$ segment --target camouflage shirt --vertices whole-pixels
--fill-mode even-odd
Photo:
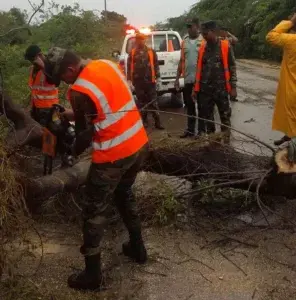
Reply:
[[[142,49],[136,49],[134,56],[134,68],[133,77],[131,74],[131,54],[129,54],[127,65],[127,79],[132,81],[134,85],[145,83],[151,83],[152,81],[152,77],[151,66],[149,58],[148,51],[151,48],[145,47]],[[154,65],[156,78],[160,78],[160,73],[157,55],[155,51],[153,50],[152,49],[154,56]],[[133,78],[130,77],[132,76]]]
[[[201,78],[201,89],[202,91],[214,89],[218,89],[225,90],[225,79],[224,68],[222,60],[221,49],[221,42],[219,39],[217,43],[207,43],[203,59],[202,73]],[[236,70],[236,66],[234,54],[231,46],[229,46],[229,54],[228,59],[230,74],[230,83],[232,88],[236,88],[237,77]]]

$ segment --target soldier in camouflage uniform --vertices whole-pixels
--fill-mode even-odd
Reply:
[[[88,174],[82,202],[83,232],[83,244],[80,250],[85,259],[85,270],[81,273],[70,276],[68,280],[69,287],[80,290],[100,290],[102,282],[101,257],[100,243],[107,223],[110,216],[110,202],[113,201],[129,233],[129,241],[122,245],[123,253],[138,263],[145,263],[147,259],[147,254],[142,237],[140,220],[136,208],[136,203],[131,189],[145,156],[147,145],[147,136],[143,127],[140,115],[136,114],[137,122],[137,135],[136,140],[134,135],[130,138],[125,137],[121,144],[117,134],[122,140],[125,134],[135,134],[128,130],[123,128],[130,121],[126,120],[121,123],[121,118],[126,118],[126,112],[105,115],[104,109],[121,98],[124,85],[126,86],[125,93],[131,93],[125,78],[115,64],[107,60],[94,62],[102,68],[102,63],[109,67],[110,74],[105,73],[101,69],[95,70],[88,65],[93,61],[85,61],[71,51],[59,48],[51,48],[46,59],[45,70],[48,80],[58,86],[62,80],[68,84],[73,84],[69,93],[69,98],[73,111],[66,111],[65,116],[70,120],[75,120],[76,140],[74,150],[78,156],[93,143],[92,162]],[[96,142],[96,134],[108,131],[110,140]],[[95,86],[99,82],[106,85],[106,91],[111,95],[106,96]],[[122,155],[123,158],[114,159],[114,151],[135,153],[128,156]],[[99,96],[105,101],[105,108],[99,111],[100,103]],[[93,83],[89,84],[89,81],[79,79],[87,74],[87,78],[93,78]],[[121,150],[112,150],[117,145],[112,146],[112,142],[116,140]],[[82,93],[76,87],[86,81],[88,83],[82,87]],[[133,111],[136,113],[135,103],[132,103]],[[107,147],[104,151],[99,150],[103,145]],[[135,145],[128,144],[132,138]],[[120,91],[116,90],[116,85],[120,85]],[[98,96],[90,91],[97,91]],[[88,73],[96,71],[94,75]],[[112,80],[107,76],[112,75]],[[132,152],[134,148],[139,150]],[[97,122],[98,118],[103,121]],[[130,98],[130,102],[135,101]],[[120,156],[119,152],[116,156]]]
[[[129,55],[127,65],[127,78],[128,80],[135,90],[137,98],[138,109],[143,109],[141,112],[143,121],[145,126],[148,127],[148,112],[145,110],[153,110],[152,115],[154,119],[155,124],[155,128],[162,130],[165,128],[161,124],[159,111],[157,100],[157,85],[160,84],[160,73],[157,55],[155,51],[147,47],[145,43],[146,36],[142,34],[136,34],[135,47]],[[153,57],[153,64],[152,66],[149,57],[149,50]]]
[[[221,41],[218,37],[218,25],[213,21],[209,21],[209,22],[202,24],[202,33],[206,42],[205,51],[202,59],[201,78],[199,84],[199,92],[196,87],[193,95],[195,98],[198,94],[198,100],[200,104],[201,114],[202,118],[209,119],[214,110],[214,106],[217,105],[221,121],[223,125],[231,126],[230,115],[231,117],[231,110],[229,100],[229,96],[236,97],[236,85],[237,79],[235,58],[230,44],[229,42],[228,63],[230,74],[230,82],[231,90],[227,92],[226,81],[223,62],[222,60]],[[226,132],[226,136],[230,138],[230,130],[226,127],[221,126],[221,131]]]
[[[180,90],[179,81],[180,77],[184,75],[184,81],[185,85],[183,91],[183,97],[185,105],[187,109],[187,127],[184,133],[179,138],[184,138],[191,137],[195,135],[196,127],[196,105],[198,108],[198,117],[200,117],[200,108],[199,101],[197,101],[197,105],[192,96],[192,91],[194,86],[196,71],[196,64],[198,56],[199,49],[203,38],[200,32],[200,24],[199,19],[195,18],[196,19],[188,20],[186,25],[188,30],[188,35],[184,39],[182,44],[181,55],[178,67],[176,80],[175,85],[176,90]],[[209,132],[215,131],[215,126],[212,122],[212,128],[208,127],[206,132],[205,122],[198,118],[198,133],[197,137]],[[214,116],[213,114],[209,120],[214,120]]]

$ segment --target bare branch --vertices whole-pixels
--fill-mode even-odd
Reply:
[[[43,7],[44,3],[44,0],[42,0],[40,4],[35,10],[31,16],[28,22],[27,26],[30,25],[31,22],[33,18],[39,10]]]
[[[2,38],[8,35],[13,32],[21,30],[27,30],[29,35],[33,35],[32,34],[30,30],[27,26],[26,24],[26,26],[22,26],[20,27],[14,28],[5,33],[6,34],[0,35],[0,38]]]
[[[42,0],[39,6],[35,8],[34,8],[33,4],[29,1],[29,3],[34,10],[34,11],[28,21],[26,25],[24,26],[19,27],[15,28],[12,29],[2,35],[0,35],[0,38],[2,38],[12,33],[13,32],[21,30],[27,30],[29,35],[32,35],[31,30],[30,32],[29,26],[33,18],[36,14],[39,10],[40,12],[41,6],[42,8],[44,4],[44,0]]]

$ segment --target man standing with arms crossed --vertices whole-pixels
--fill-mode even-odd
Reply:
[[[175,86],[176,90],[180,90],[179,81],[180,77],[184,76],[185,85],[183,93],[184,101],[187,111],[188,118],[187,121],[187,128],[184,133],[180,138],[194,137],[196,129],[196,100],[192,98],[192,91],[194,86],[195,80],[197,61],[199,48],[203,39],[199,31],[200,25],[199,19],[196,18],[191,20],[186,24],[188,31],[188,35],[184,39],[181,48],[181,56],[180,61],[178,66],[177,77],[175,82]],[[205,128],[204,121],[198,119],[198,135],[206,132]],[[214,123],[211,130],[214,131]],[[198,106],[199,109],[199,103],[197,100]],[[214,119],[213,114],[211,119]]]
[[[126,79],[118,67],[110,61],[102,60],[84,61],[72,51],[59,48],[52,48],[48,54],[45,69],[48,78],[58,86],[61,81],[71,85],[68,95],[72,107],[76,130],[76,142],[74,150],[78,156],[92,143],[92,161],[87,178],[84,196],[82,203],[83,229],[83,244],[80,250],[85,259],[85,270],[81,273],[70,276],[68,280],[69,287],[80,290],[100,290],[103,278],[101,267],[101,251],[100,244],[108,219],[109,208],[112,197],[129,233],[129,242],[122,244],[123,253],[140,264],[145,263],[147,259],[147,254],[142,238],[140,220],[136,210],[135,200],[131,189],[142,163],[148,141],[147,135]],[[70,119],[71,114],[67,113]]]

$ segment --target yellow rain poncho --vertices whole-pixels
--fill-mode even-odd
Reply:
[[[269,43],[275,46],[283,48],[283,60],[282,60],[280,76],[277,92],[274,114],[273,118],[272,129],[282,132],[289,137],[296,137],[296,34],[287,32],[293,27],[292,21],[283,21],[272,30],[268,34],[266,38]]]

